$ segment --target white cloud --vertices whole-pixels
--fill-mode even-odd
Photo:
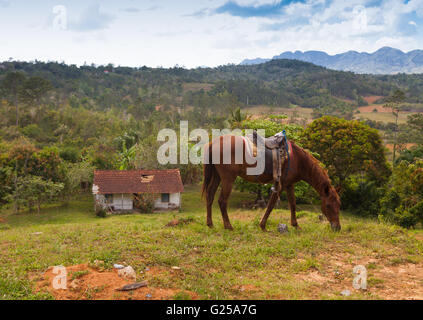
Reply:
[[[109,28],[110,26],[116,18],[114,15],[102,12],[99,4],[94,4],[83,11],[77,19],[71,19],[68,25],[70,30],[85,32],[86,31],[100,30]]]

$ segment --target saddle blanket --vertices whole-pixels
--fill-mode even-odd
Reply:
[[[274,175],[274,169],[273,171],[274,164],[272,150],[267,148],[265,148],[265,167],[264,174],[270,175]],[[257,147],[250,137],[246,137],[242,137],[244,140],[246,153],[246,157],[257,157]],[[289,157],[292,158],[292,146],[290,142],[288,140],[288,149]],[[285,155],[281,161],[282,168],[284,163],[287,158],[288,158],[286,154]],[[284,148],[283,151],[285,150]]]

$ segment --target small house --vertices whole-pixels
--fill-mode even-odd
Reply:
[[[111,211],[133,211],[135,208],[136,197],[143,194],[150,194],[154,199],[154,209],[160,210],[173,209],[178,209],[181,205],[181,193],[184,189],[181,178],[179,169],[173,169],[171,170],[127,170],[123,171],[113,170],[98,170],[94,171],[94,178],[92,191],[95,199],[95,204]]]

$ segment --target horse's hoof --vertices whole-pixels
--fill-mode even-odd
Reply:
[[[211,223],[212,224],[207,223],[207,225],[209,228],[213,228],[213,224]]]
[[[267,232],[266,227],[265,226],[261,226],[260,224],[260,227],[263,232]]]
[[[233,227],[231,226],[225,226],[225,229],[232,231],[233,231]]]
[[[302,230],[302,228],[298,225],[293,225],[293,227],[297,230]]]

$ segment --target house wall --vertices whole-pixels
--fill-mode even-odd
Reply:
[[[96,194],[96,199],[103,207],[112,206],[114,207],[114,210],[122,210],[124,211],[129,210],[127,211],[133,210],[133,198],[132,194],[113,194],[112,203],[107,203],[106,200],[105,195],[101,194]]]
[[[133,210],[133,194],[123,194],[123,200],[122,198],[122,194],[113,194],[112,203],[107,203],[105,195],[101,194],[96,194],[95,198],[99,204],[105,208],[108,206],[113,206],[114,210],[118,210],[129,211]],[[181,193],[173,193],[169,195],[169,202],[161,202],[161,194],[156,198],[154,204],[154,208],[158,209],[179,208],[181,204]]]
[[[158,196],[158,198],[156,198],[154,206],[159,209],[167,209],[170,207],[175,207],[179,208],[181,203],[181,200],[180,193],[171,193],[169,197],[169,202],[162,202],[161,199],[161,195]]]

